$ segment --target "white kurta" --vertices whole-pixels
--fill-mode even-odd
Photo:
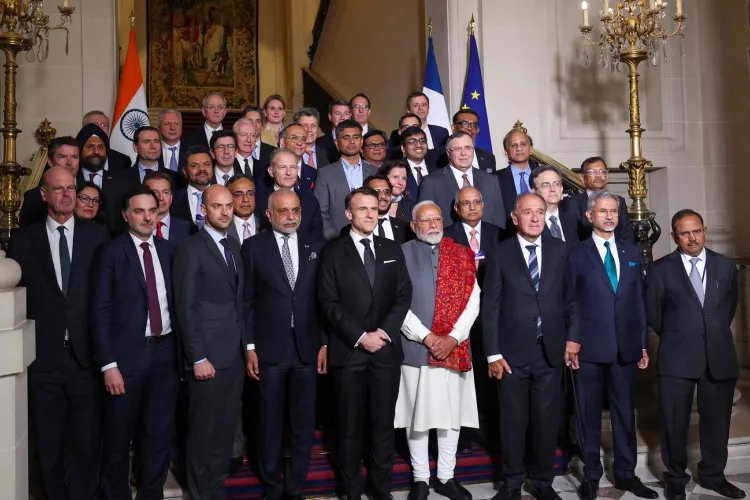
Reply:
[[[421,433],[430,429],[458,429],[462,427],[478,428],[479,424],[473,370],[466,372],[457,372],[440,367],[417,367],[402,365],[399,391],[396,407],[394,427],[399,428],[408,427]],[[450,335],[460,343],[469,338],[471,328],[479,313],[480,301],[480,289],[476,282],[466,307],[457,320]],[[416,315],[409,311],[404,321],[401,331],[408,339],[421,343],[431,332],[419,319]]]

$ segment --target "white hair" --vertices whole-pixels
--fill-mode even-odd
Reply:
[[[416,222],[416,219],[417,213],[420,208],[424,206],[434,206],[438,208],[439,211],[441,209],[440,208],[434,201],[430,200],[425,200],[420,202],[415,205],[412,211],[412,220]]]

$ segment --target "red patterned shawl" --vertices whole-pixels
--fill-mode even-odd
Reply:
[[[450,334],[457,320],[465,309],[471,295],[476,279],[476,273],[475,256],[473,251],[454,242],[451,238],[443,237],[440,244],[438,256],[438,272],[437,276],[435,309],[431,331],[436,336],[446,336]],[[438,360],[430,354],[428,361],[429,366],[437,366],[460,372],[469,372],[472,368],[468,339],[456,346],[449,356],[443,360]]]

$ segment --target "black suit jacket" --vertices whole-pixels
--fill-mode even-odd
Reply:
[[[395,243],[402,244],[413,239],[415,235],[411,229],[409,222],[391,217],[389,219],[393,234]]]
[[[234,164],[234,170],[239,173],[248,175],[251,178],[258,184],[259,179],[261,180],[268,176],[268,162],[263,160],[257,160],[253,159],[252,170],[252,175],[246,172],[245,171],[244,160],[241,164],[235,157]]]
[[[73,353],[79,364],[84,367],[93,367],[93,361],[90,330],[90,271],[96,249],[110,238],[105,227],[96,223],[75,219],[73,233],[73,246],[67,296],[58,286],[47,234],[46,220],[18,230],[13,234],[7,256],[21,264],[22,278],[20,285],[26,287],[27,318],[36,322],[35,330],[36,359],[31,366],[40,371],[50,371],[61,366],[64,360],[64,340],[67,329]]]
[[[565,259],[567,248],[564,242],[543,233],[541,237],[541,252],[542,258],[539,291],[535,290],[529,272],[528,266],[517,237],[511,238],[501,243],[488,258],[482,301],[482,322],[484,330],[484,355],[489,356],[501,354],[511,366],[524,366],[532,361],[536,343],[537,319],[541,313],[544,347],[548,360],[554,367],[563,363],[566,343],[570,338],[577,338],[578,318],[578,306],[570,279],[565,270]]]
[[[739,369],[735,347],[730,326],[734,317],[738,301],[738,274],[734,261],[706,248],[705,277],[705,299],[702,307],[693,287],[678,250],[655,261],[650,267],[647,277],[647,298],[646,302],[648,323],[660,337],[657,359],[657,375],[697,379],[704,375],[707,367],[712,376],[717,379],[738,378]]]
[[[346,236],[328,243],[322,254],[318,272],[318,296],[322,312],[330,327],[328,358],[330,367],[339,367],[366,362],[373,355],[355,346],[363,333],[382,329],[392,341],[374,355],[385,357],[394,365],[400,364],[404,357],[401,346],[400,329],[411,304],[412,288],[403,253],[398,243],[382,238],[375,238],[373,243],[376,263],[375,284],[371,287],[363,262],[358,253],[350,236]]]
[[[114,236],[127,230],[127,226],[121,214],[122,202],[123,197],[131,190],[141,184],[140,174],[137,164],[132,167],[112,174],[112,178],[108,181],[105,174],[102,186],[103,195],[105,199],[108,221],[110,230]],[[178,173],[167,169],[157,167],[157,170],[168,173],[170,177],[172,186],[176,186]]]
[[[425,160],[430,171],[441,168],[448,164],[448,157],[443,145],[441,148],[436,148],[428,151]],[[495,173],[496,169],[496,159],[494,154],[481,148],[475,148],[475,152],[479,169],[488,173]]]
[[[19,227],[24,228],[43,221],[46,219],[48,211],[47,206],[42,197],[40,187],[36,187],[26,191],[23,196],[23,202],[18,217]]]
[[[132,165],[130,156],[127,155],[115,150],[111,149],[108,151],[107,162],[108,172],[113,174],[121,170],[129,169]]]
[[[270,164],[270,159],[271,155],[276,148],[268,144],[261,141],[260,146],[259,152],[259,156],[258,160],[263,162],[267,165]]]
[[[193,200],[188,200],[188,190],[185,188],[174,193],[173,200],[170,210],[171,216],[188,222],[191,224],[192,228],[191,232],[196,233],[198,228],[192,215],[190,204]]]
[[[170,226],[167,239],[173,246],[177,246],[197,231],[197,226],[186,221],[170,215]]]
[[[98,368],[116,362],[121,373],[125,376],[145,371],[150,363],[151,354],[144,338],[148,316],[148,300],[146,282],[137,249],[129,233],[125,233],[99,248],[93,268],[92,305],[92,317],[93,343]],[[162,332],[177,337],[172,296],[172,266],[174,247],[165,240],[154,236],[154,244],[159,261],[166,290],[172,333]],[[177,357],[176,355],[174,369],[178,370]],[[175,354],[180,351],[175,343]]]
[[[337,146],[330,131],[324,135],[316,139],[316,149],[319,147],[324,149],[329,160],[329,164],[334,163],[339,160],[341,156]],[[317,164],[318,169],[319,168],[326,165]]]
[[[198,128],[194,129],[188,133],[184,134],[181,140],[181,146],[187,150],[190,146],[195,145],[201,145],[210,150],[209,143],[205,133],[204,123],[201,123]]]
[[[478,259],[477,280],[481,289],[483,290],[484,276],[486,272],[486,263],[489,255],[493,254],[496,248],[501,242],[502,229],[488,222],[480,221],[478,226],[480,235],[480,247],[481,255]],[[457,223],[450,226],[444,230],[444,236],[450,237],[457,243],[467,248],[471,247],[462,223]]]
[[[510,218],[512,207],[518,194],[515,185],[510,165],[505,168],[495,171],[495,175],[497,176],[500,186],[504,204],[508,218]],[[506,227],[513,226],[512,222]],[[527,175],[526,179],[528,184],[529,179]]]
[[[299,260],[294,290],[289,284],[274,231],[265,231],[245,241],[242,247],[242,256],[245,272],[244,303],[248,344],[254,344],[260,363],[275,364],[283,360],[288,352],[295,350],[305,364],[315,365],[320,347],[328,342],[319,325],[316,288],[318,263],[324,240],[315,241],[297,233],[297,243]],[[293,335],[289,332],[293,314],[295,324]]]
[[[591,236],[593,229],[591,224],[586,217],[588,198],[588,193],[584,191],[571,197],[564,199],[560,204],[560,210],[573,216],[577,222],[579,240],[583,241]],[[616,235],[619,240],[634,242],[634,235],[630,225],[630,221],[626,202],[624,198],[618,195],[619,205],[619,217],[617,226],[615,230]]]
[[[576,245],[579,241],[577,229],[577,222],[573,216],[558,209],[558,224],[561,228],[565,239],[565,242],[569,249]],[[545,226],[543,231],[551,236],[551,233],[548,226],[545,221]],[[511,223],[510,227],[512,231],[515,235],[516,226]]]
[[[202,359],[208,359],[217,370],[231,367],[240,353],[245,358],[247,340],[243,305],[244,271],[239,242],[227,236],[236,269],[237,281],[233,280],[223,253],[205,227],[188,239],[177,249],[173,268],[179,270],[173,277],[175,302],[178,329],[187,367],[191,370],[194,363]]]

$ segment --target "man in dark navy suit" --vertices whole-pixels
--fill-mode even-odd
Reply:
[[[476,138],[480,132],[479,125],[479,118],[476,112],[469,108],[464,108],[455,113],[453,117],[452,132],[462,131],[470,135],[476,144]],[[496,160],[494,154],[482,148],[475,147],[472,166],[488,173],[495,173],[496,167]],[[447,154],[444,148],[436,148],[428,151],[425,159],[430,169],[438,169],[444,167],[448,162]]]
[[[130,167],[131,163],[129,155],[112,149],[108,149],[106,157],[103,163],[103,170],[108,171],[111,175],[120,170],[126,169]],[[98,126],[109,139],[111,132],[111,126],[109,118],[106,114],[98,110],[92,110],[85,114],[82,121],[82,127],[91,124]]]
[[[529,160],[533,147],[533,139],[523,130],[513,128],[503,139],[503,148],[508,159],[509,165],[496,171],[507,213],[510,213],[509,209],[518,195],[530,191],[529,181],[531,174],[531,168]]]
[[[387,176],[383,174],[379,173],[365,179],[363,185],[369,187],[378,193],[378,222],[374,233],[376,236],[392,240],[397,243],[402,244],[414,238],[415,236],[408,221],[399,220],[390,216],[389,213],[392,202],[392,186]],[[345,234],[349,230],[345,227],[341,232]]]
[[[294,190],[298,193],[312,194],[314,188],[317,175],[317,170],[311,167],[303,162],[303,156],[306,151],[306,132],[303,126],[295,123],[288,126],[281,132],[280,147],[289,149],[296,155],[297,159],[298,169],[297,173],[298,177]]]
[[[130,498],[131,492],[129,481],[130,443],[135,440],[138,457],[138,489],[140,498],[161,498],[168,468],[170,448],[174,435],[175,408],[179,383],[178,351],[176,329],[173,313],[171,271],[174,246],[153,235],[160,202],[148,186],[138,186],[124,196],[122,213],[129,230],[100,249],[94,267],[96,275],[93,286],[92,301],[93,342],[97,365],[103,375],[106,394],[104,401],[105,415],[102,484],[106,498],[119,499]]]
[[[427,144],[426,136],[423,129],[416,127],[410,127],[400,132],[400,145],[402,156],[406,161],[409,167],[407,171],[407,190],[409,197],[415,200],[419,198],[419,190],[423,180],[427,175],[436,171],[448,164],[448,159],[446,155],[444,159],[445,163],[440,164],[433,162],[428,162],[425,156],[429,154]]]
[[[331,131],[316,139],[316,146],[325,149],[330,164],[336,163],[341,156],[337,145],[336,134],[336,130],[341,122],[351,119],[351,110],[348,102],[341,99],[332,101],[329,105],[328,118],[331,125]],[[318,168],[326,165],[317,165]]]
[[[256,183],[266,175],[266,170],[268,165],[268,161],[253,158],[253,154],[258,135],[252,121],[246,118],[240,118],[233,125],[232,130],[236,134],[237,144],[237,150],[234,162],[234,169],[253,179]],[[273,152],[276,148],[271,148]]]
[[[275,147],[265,143],[260,140],[261,132],[263,128],[263,110],[257,106],[248,106],[243,111],[243,116],[253,124],[255,128],[255,136],[256,140],[252,155],[253,159],[268,164],[270,160],[270,154],[276,149]]]
[[[227,112],[227,104],[225,96],[219,92],[211,91],[203,97],[201,110],[205,120],[202,126],[189,132],[183,136],[184,147],[188,148],[193,145],[200,145],[209,149],[209,142],[211,137],[215,132],[223,130],[223,121]]]
[[[403,159],[403,153],[401,149],[401,135],[407,128],[414,127],[421,129],[422,120],[415,114],[413,113],[407,113],[400,117],[398,125],[398,129],[393,130],[388,140],[388,160]]]
[[[260,477],[264,497],[271,499],[298,499],[308,473],[314,434],[317,375],[326,373],[327,339],[318,323],[316,286],[318,258],[325,241],[317,240],[297,232],[303,215],[299,199],[292,190],[282,189],[271,194],[266,214],[273,228],[248,240],[241,249],[245,270],[245,315],[247,323],[249,376],[257,380],[260,388],[259,413]],[[282,480],[282,443],[284,432],[283,422],[288,420],[290,431],[290,459]]]
[[[407,97],[406,102],[406,111],[415,115],[419,118],[422,130],[426,133],[427,145],[426,149],[433,150],[444,151],[445,145],[449,136],[449,132],[446,128],[436,125],[429,125],[427,121],[430,108],[430,104],[428,96],[420,91],[411,92]],[[391,132],[391,139],[397,138],[400,130],[397,129]]]
[[[641,250],[634,244],[617,239],[615,235],[619,209],[617,196],[606,191],[599,191],[588,198],[587,216],[593,227],[592,236],[572,248],[569,253],[567,270],[577,301],[581,304],[579,328],[569,340],[580,347],[577,358],[573,360],[573,368],[578,370],[574,378],[580,405],[584,441],[587,445],[582,457],[592,483],[584,481],[579,492],[583,500],[594,500],[603,471],[600,456],[602,405],[604,394],[608,394],[614,442],[614,456],[613,469],[616,489],[628,491],[641,498],[656,499],[658,494],[645,486],[635,474],[637,451],[635,420],[636,377],[638,369],[645,370],[650,363],[646,348],[646,316],[640,265]]]
[[[159,202],[157,215],[158,217],[154,224],[154,235],[172,242],[174,245],[178,245],[193,233],[193,225],[186,221],[171,216],[170,211],[173,199],[173,192],[170,175],[162,171],[157,171],[153,172],[148,172],[144,178],[143,184],[153,191]]]
[[[566,242],[569,248],[579,242],[576,221],[572,216],[559,210],[559,205],[562,199],[563,188],[562,175],[557,167],[546,165],[541,165],[531,172],[530,186],[534,192],[540,195],[545,199],[547,206],[545,217],[545,230],[553,236]]]
[[[301,108],[294,113],[293,119],[294,123],[300,124],[306,131],[306,149],[303,155],[302,162],[315,169],[331,163],[324,148],[318,148],[316,144],[319,131],[320,115],[317,109],[309,107]]]

